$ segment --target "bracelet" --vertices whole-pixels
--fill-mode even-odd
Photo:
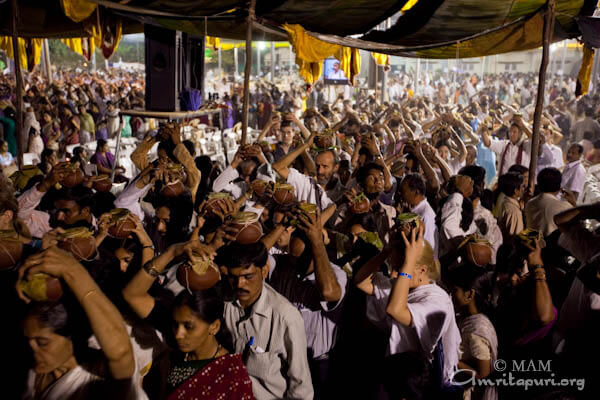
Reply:
[[[546,282],[546,278],[535,278],[535,281],[539,281]]]
[[[410,280],[412,280],[412,275],[408,274],[409,273],[400,272],[399,275],[401,277],[406,277]]]
[[[148,261],[143,267],[144,271],[154,278],[156,278],[162,273],[156,269],[153,263],[153,260]]]
[[[154,252],[155,248],[154,245],[145,245],[147,246],[143,246],[142,249],[142,250],[148,248],[152,249]]]
[[[530,267],[532,268],[530,269],[535,270],[539,268],[544,268],[544,266],[542,265],[535,264]]]

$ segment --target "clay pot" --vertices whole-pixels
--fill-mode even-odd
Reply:
[[[231,195],[227,193],[220,192],[218,193],[210,193],[207,198],[207,202],[205,206],[205,211],[206,209],[207,214],[214,214],[215,212],[220,210],[218,203],[219,200],[224,200],[228,199],[232,201]]]
[[[294,192],[294,188],[292,185],[281,183],[277,183],[274,185],[273,196],[273,200],[277,203],[281,205],[287,205],[292,204],[295,200]]]
[[[262,226],[259,221],[259,216],[253,212],[238,212],[232,216],[233,222],[232,227],[239,229],[239,231],[236,237],[236,242],[243,244],[249,244],[258,242],[263,234]]]
[[[128,237],[133,229],[135,229],[135,223],[126,217],[131,213],[126,209],[118,208],[110,211],[111,217],[111,225],[108,232],[112,237],[123,239]]]
[[[474,265],[481,267],[488,265],[492,259],[493,250],[489,242],[475,233],[466,237],[458,247],[461,255],[466,258],[467,261]]]
[[[23,251],[23,244],[20,240],[19,242],[17,233],[13,230],[6,231],[0,231],[0,270],[8,269],[16,265],[21,259]]]
[[[350,205],[350,210],[355,214],[362,214],[367,213],[370,209],[370,202],[368,198],[362,193],[361,193],[353,199]]]
[[[481,242],[468,242],[463,248],[464,254],[467,260],[472,264],[482,267],[488,265],[492,260],[492,254],[493,252],[491,247],[489,244]]]
[[[327,149],[334,146],[334,138],[332,135],[328,134],[320,134],[315,137],[314,143],[318,148],[323,149]]]
[[[96,252],[96,242],[92,232],[84,227],[80,227],[76,228],[68,229],[63,233],[59,237],[58,247],[71,253],[79,261],[92,259]]]
[[[262,199],[265,195],[266,190],[269,184],[269,182],[259,179],[255,179],[251,184],[251,188],[256,196]]]
[[[63,289],[59,279],[55,277],[42,273],[36,273],[29,281],[21,281],[19,284],[21,289],[26,296],[32,300],[40,302],[47,301],[57,301],[63,296]]]
[[[68,188],[72,188],[81,184],[84,179],[84,175],[82,170],[75,165],[71,164],[68,168],[70,170],[61,181],[61,185]]]
[[[161,188],[161,193],[163,196],[171,198],[180,196],[184,191],[185,190],[185,186],[182,181],[178,180],[165,185],[164,185],[162,189]]]
[[[211,260],[201,260],[194,263],[190,261],[179,266],[176,275],[178,282],[184,287],[191,291],[199,291],[211,288],[220,280],[220,273]]]
[[[112,186],[112,182],[109,176],[107,175],[99,175],[95,180],[93,184],[93,187],[96,191],[101,192],[108,192],[111,190]]]

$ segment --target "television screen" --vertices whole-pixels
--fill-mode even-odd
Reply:
[[[340,67],[341,64],[340,61],[334,58],[329,58],[324,60],[324,80],[326,84],[343,85],[350,84],[344,72]]]

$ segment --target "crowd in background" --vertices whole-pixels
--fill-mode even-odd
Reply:
[[[597,181],[600,159],[600,95],[575,96],[574,78],[554,76],[547,84],[536,171],[529,171],[537,78],[529,74],[476,75],[433,73],[416,82],[406,73],[390,78],[383,103],[379,92],[305,83],[293,78],[252,83],[250,101],[250,127],[257,130],[226,165],[202,153],[195,140],[185,139],[183,124],[201,124],[238,131],[241,118],[241,85],[226,79],[207,82],[205,103],[221,105],[223,116],[176,124],[120,115],[119,109],[144,109],[144,76],[136,73],[77,73],[62,71],[49,83],[36,73],[24,77],[24,124],[16,133],[15,79],[0,76],[0,233],[1,297],[5,312],[2,344],[10,362],[7,398],[46,399],[338,399],[592,399],[598,392],[597,371],[590,365],[600,354],[597,337],[600,305],[600,246],[594,226],[600,218],[600,202],[583,199]],[[118,136],[137,138],[131,158],[135,173],[124,173],[108,143]],[[551,369],[503,369],[521,363],[549,363]],[[518,384],[516,380],[551,379],[560,384]],[[18,146],[36,162],[19,164]],[[515,383],[496,383],[512,372]],[[533,174],[536,188],[530,192],[527,181]]]

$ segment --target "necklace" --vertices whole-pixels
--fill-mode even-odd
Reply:
[[[221,348],[221,346],[222,345],[218,344],[217,348],[214,354],[213,355],[210,359],[212,359],[216,358],[217,355]],[[189,355],[192,354],[188,352],[188,353],[185,354],[184,361],[189,361]]]

